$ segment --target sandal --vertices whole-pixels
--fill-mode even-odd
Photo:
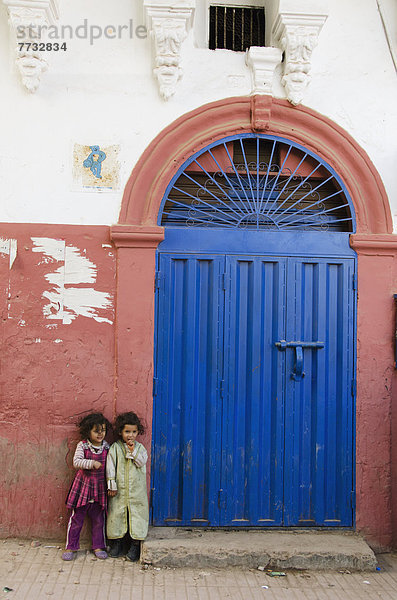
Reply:
[[[94,550],[94,555],[99,559],[107,559],[108,557],[108,555],[106,551],[104,550]]]
[[[76,554],[76,552],[74,551],[70,551],[66,550],[68,551],[63,552],[61,559],[65,561],[70,561],[74,559]]]

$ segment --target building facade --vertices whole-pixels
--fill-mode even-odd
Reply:
[[[1,535],[62,537],[66,518],[64,500],[70,480],[78,417],[90,410],[103,411],[109,419],[126,410],[135,410],[147,424],[144,442],[152,453],[148,479],[152,525],[208,527],[339,527],[355,529],[377,548],[393,547],[397,533],[395,506],[397,480],[393,469],[397,415],[394,405],[396,256],[395,216],[397,187],[393,169],[396,153],[396,10],[393,2],[321,2],[317,0],[229,2],[143,0],[139,2],[97,3],[83,14],[78,3],[49,0],[4,0],[0,15],[2,110],[0,169],[2,182],[0,261],[3,300],[2,321],[3,356],[0,364],[3,473]]]

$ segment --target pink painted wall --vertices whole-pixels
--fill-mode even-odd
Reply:
[[[396,259],[397,247],[396,236],[352,236],[351,243],[358,254],[357,368],[356,449],[356,477],[357,499],[356,522],[357,528],[375,548],[389,547],[397,543],[396,516],[394,506],[397,498],[396,473],[393,466],[396,450],[396,432],[392,436],[392,431],[396,424],[396,406],[392,399],[396,392],[395,381],[394,355],[395,307],[393,296],[397,288],[397,263]]]
[[[44,277],[58,268],[60,263],[33,251],[32,237],[64,239],[67,246],[73,246],[97,266],[96,283],[75,285],[80,288],[89,287],[115,295],[115,249],[101,246],[110,244],[108,227],[94,227],[2,224],[0,231],[1,238],[16,238],[18,246],[17,258],[9,270],[9,255],[0,254],[1,353],[0,362],[0,454],[2,461],[0,472],[0,535],[64,537],[67,512],[64,502],[73,474],[71,462],[78,435],[74,424],[80,415],[89,410],[102,411],[112,420],[114,403],[114,325],[104,322],[97,322],[92,318],[78,316],[70,325],[44,318],[43,308],[49,301],[41,295],[53,287]],[[98,310],[98,316],[113,320],[112,310]]]
[[[152,400],[154,336],[154,300],[155,258],[157,245],[164,238],[163,227],[135,227],[113,226],[112,231],[112,239],[117,249],[118,256],[117,267],[117,315],[115,332],[116,348],[116,397],[115,412],[124,412],[133,409],[143,418],[146,430],[141,439],[148,451],[147,479],[149,487],[153,399]]]

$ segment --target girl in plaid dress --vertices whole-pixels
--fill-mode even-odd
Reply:
[[[73,465],[78,470],[71,486],[65,503],[72,511],[67,530],[66,549],[61,558],[67,561],[73,560],[79,547],[79,538],[86,514],[91,519],[92,529],[92,547],[96,557],[102,559],[107,558],[104,530],[107,495],[105,473],[106,460],[109,446],[104,438],[110,425],[109,421],[100,413],[92,413],[82,418],[78,424],[82,440],[77,446],[74,456]]]

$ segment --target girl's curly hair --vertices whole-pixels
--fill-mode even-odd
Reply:
[[[114,426],[114,430],[117,436],[121,437],[121,433],[125,425],[136,425],[138,429],[138,433],[142,435],[145,431],[144,426],[138,416],[133,412],[125,412],[127,413],[122,413],[117,416],[115,420]]]
[[[90,413],[82,418],[77,424],[81,435],[82,439],[88,438],[91,431],[93,427],[105,425],[107,434],[112,428],[111,423],[106,419],[102,413]]]

